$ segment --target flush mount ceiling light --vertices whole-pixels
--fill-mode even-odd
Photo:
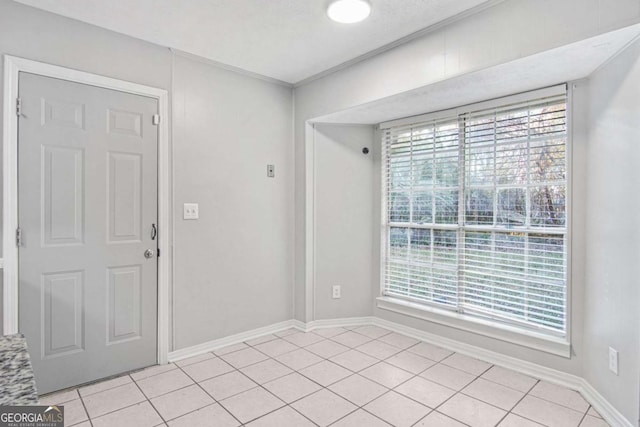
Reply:
[[[366,0],[334,0],[329,4],[327,11],[327,16],[334,21],[341,23],[346,23],[346,24],[359,22],[367,18],[371,11],[371,4]]]

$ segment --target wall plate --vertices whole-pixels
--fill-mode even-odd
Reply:
[[[195,220],[199,219],[199,205],[196,203],[184,203],[183,218],[185,220]]]

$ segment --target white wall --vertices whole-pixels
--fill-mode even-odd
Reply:
[[[291,142],[292,88],[277,85],[176,56],[174,74],[174,137],[175,211],[175,344],[178,349],[290,319],[292,315],[293,228],[293,152]],[[186,202],[199,202],[200,221],[182,221],[182,204]],[[276,178],[267,178],[266,164],[275,164]]]
[[[436,29],[411,42],[297,88],[295,92],[295,180],[296,184],[295,195],[296,228],[295,243],[295,317],[301,320],[309,319],[305,309],[306,294],[305,281],[306,273],[305,210],[305,122],[310,119],[430,84],[438,81],[510,61],[636,23],[640,21],[640,2],[636,0],[507,0],[480,13]]]
[[[373,153],[363,154],[362,150],[365,146],[371,150],[374,144],[374,130],[372,126],[348,126],[316,124],[314,128],[315,176],[316,180],[315,193],[315,276],[314,297],[315,319],[329,319],[368,316],[372,315],[372,277],[378,264],[373,251],[373,212],[380,207],[374,205],[374,170]],[[341,285],[341,299],[332,299],[332,285]]]
[[[586,224],[587,248],[586,252],[585,337],[585,355],[584,376],[598,391],[621,411],[635,426],[638,419],[640,364],[640,288],[637,281],[640,276],[640,229],[638,222],[640,207],[640,88],[640,42],[637,42],[592,76],[590,83],[588,158]],[[619,376],[608,371],[608,346],[619,350]]]
[[[172,252],[175,258],[172,316],[174,350],[288,319],[292,316],[293,232],[293,203],[292,90],[288,87],[276,85],[172,54],[168,49],[6,0],[0,0],[0,55],[9,54],[170,90],[172,101],[173,196],[175,235]],[[200,202],[200,221],[182,221],[183,202]],[[266,163],[276,164],[276,179],[266,178]]]

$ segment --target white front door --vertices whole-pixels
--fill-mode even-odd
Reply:
[[[19,331],[26,336],[40,394],[155,364],[157,360],[157,251],[156,229],[158,207],[157,164],[158,127],[152,121],[159,108],[156,99],[27,73],[19,73],[19,89],[22,111],[18,125],[18,205],[22,244],[19,250]]]

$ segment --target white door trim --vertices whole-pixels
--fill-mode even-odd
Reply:
[[[139,95],[157,99],[160,117],[158,141],[158,221],[159,225],[158,246],[161,255],[158,259],[158,318],[157,359],[159,364],[168,363],[169,343],[169,311],[171,278],[170,273],[172,254],[170,250],[172,231],[170,224],[170,157],[168,124],[169,120],[168,90],[152,87],[12,56],[4,55],[3,154],[3,257],[4,264],[3,275],[3,334],[13,334],[18,332],[18,250],[15,239],[15,231],[18,226],[18,165],[17,161],[18,119],[16,112],[16,100],[18,96],[18,80],[20,71]]]

